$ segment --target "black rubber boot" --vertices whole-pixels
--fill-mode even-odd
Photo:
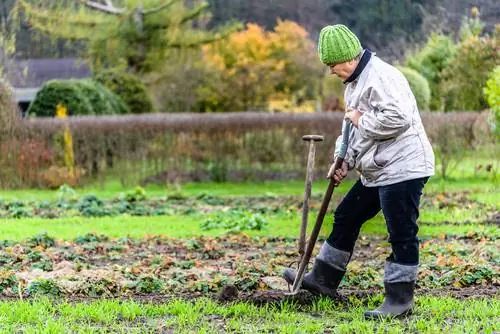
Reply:
[[[305,274],[304,277],[301,288],[302,288],[318,295],[322,295],[334,298],[337,296],[337,289],[345,273],[345,271],[338,270],[320,259],[316,259],[311,272]],[[293,285],[297,272],[295,270],[287,267],[284,272],[284,279],[291,285]]]
[[[415,281],[410,282],[384,283],[385,289],[385,296],[383,304],[378,308],[372,311],[365,312],[365,319],[378,319],[403,317],[411,313],[414,303],[414,297]]]
[[[301,287],[302,288],[315,294],[327,296],[334,298],[338,295],[336,291],[345,273],[345,269],[350,258],[350,253],[336,249],[325,242],[322,246],[311,271],[305,274]],[[286,268],[283,275],[286,281],[292,286],[298,272],[290,268]]]

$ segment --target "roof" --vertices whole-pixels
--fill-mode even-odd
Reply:
[[[9,77],[9,81],[14,88],[39,88],[47,81],[55,79],[81,79],[90,77],[92,75],[89,67],[80,60],[76,58],[52,59],[43,58],[41,59],[29,59],[16,61],[16,73],[23,73],[26,75],[13,75]]]

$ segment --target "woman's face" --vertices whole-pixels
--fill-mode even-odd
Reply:
[[[356,68],[359,62],[358,60],[352,60],[350,61],[337,64],[330,64],[328,65],[330,73],[330,74],[335,75],[336,75],[343,80],[345,80],[349,78],[352,74]]]

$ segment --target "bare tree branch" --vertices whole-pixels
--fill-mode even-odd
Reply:
[[[148,9],[143,11],[143,13],[146,17],[146,15],[150,15],[158,12],[174,4],[175,3],[181,1],[179,0],[170,0],[172,1],[167,1],[167,2],[154,8]]]
[[[114,7],[111,0],[106,0],[106,5],[93,1],[89,0],[82,0],[85,5],[93,9],[112,14],[117,15],[121,15],[125,12],[125,8],[120,8]]]

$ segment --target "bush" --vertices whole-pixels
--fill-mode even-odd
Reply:
[[[154,111],[153,103],[145,85],[139,78],[131,74],[114,70],[107,70],[96,75],[95,80],[108,88],[122,99],[129,108],[131,113],[137,114],[150,112]]]
[[[121,97],[114,93],[109,89],[96,81],[93,81],[96,86],[97,89],[102,90],[103,96],[110,104],[113,111],[113,114],[128,114],[130,113],[130,109],[128,106]]]
[[[491,109],[493,117],[492,123],[494,131],[497,137],[500,136],[500,66],[496,66],[494,70],[491,73],[486,83],[486,87],[484,89],[484,93],[487,101]]]
[[[15,123],[18,118],[18,110],[17,105],[13,97],[13,91],[9,84],[0,78],[0,141],[4,139],[10,135],[14,128]]]
[[[182,182],[210,180],[210,178],[247,180],[253,178],[260,180],[302,178],[307,162],[307,146],[301,139],[303,135],[311,133],[325,135],[325,141],[317,145],[315,168],[315,178],[325,177],[332,160],[334,143],[340,133],[343,117],[343,112],[329,112],[297,114],[293,113],[259,113],[200,114],[178,114],[132,115],[99,117],[69,118],[68,122],[72,130],[76,165],[86,170],[85,181],[105,181],[110,174],[127,187],[154,181],[164,185]],[[480,141],[490,144],[483,113],[437,113],[421,112],[426,131],[437,151],[437,159],[448,159],[445,163],[448,170],[453,168],[454,155],[464,155],[465,149],[475,149]],[[30,174],[30,178],[23,177],[17,164],[20,143],[28,139],[23,139],[2,148],[4,142],[0,144],[0,187],[26,187],[28,181],[39,185],[43,184],[40,168],[32,168],[43,164],[45,170],[54,164],[48,158],[35,162],[29,161],[22,164]],[[24,123],[30,139],[38,143],[42,143],[52,150],[55,144],[52,138],[62,130],[61,122],[34,119]],[[31,158],[36,157],[35,152],[44,152],[39,146],[35,146],[21,155]],[[105,166],[111,141],[114,165]],[[443,129],[447,124],[455,124],[459,129]],[[4,167],[10,163],[14,167],[8,171]],[[91,172],[95,163],[95,173]]]
[[[427,79],[415,70],[407,67],[399,67],[400,72],[401,71],[408,81],[411,89],[416,99],[419,110],[428,110],[430,101],[431,93],[429,85]]]
[[[406,60],[406,66],[415,70],[425,77],[427,79],[431,93],[431,97],[429,106],[431,110],[441,110],[441,91],[440,87],[441,73],[448,65],[453,58],[456,51],[456,47],[453,41],[450,37],[443,35],[433,33],[429,38],[423,48],[414,54],[408,56]]]
[[[82,91],[89,100],[94,110],[94,114],[99,115],[124,114],[129,113],[129,109],[122,99],[107,88],[98,82],[90,79],[85,79],[83,80],[75,80],[74,82]]]
[[[75,80],[53,80],[44,84],[42,88],[37,94],[34,100],[30,105],[27,111],[28,115],[32,115],[42,117],[54,117],[56,113],[57,104],[62,104],[67,107],[68,115],[90,115],[95,113],[90,98],[81,90],[81,85],[77,84]]]
[[[84,79],[86,80],[72,80],[72,84],[76,85],[88,99],[93,109],[93,113],[99,115],[113,114],[113,112],[110,101],[105,99],[104,95],[101,89],[98,89],[92,80]]]
[[[443,79],[442,84],[444,96],[446,96],[446,100],[444,106],[444,111],[459,110],[484,110],[488,106],[483,92],[488,76],[498,63],[498,53],[495,40],[489,37],[482,37],[472,36],[461,43],[456,56],[444,70],[442,75]]]
[[[60,103],[67,107],[69,116],[84,115],[99,115],[126,114],[129,110],[123,100],[101,84],[95,81],[88,79],[82,80],[54,80],[46,83],[38,93],[28,109],[28,114],[44,117],[45,116],[51,117],[55,116],[57,105]]]

